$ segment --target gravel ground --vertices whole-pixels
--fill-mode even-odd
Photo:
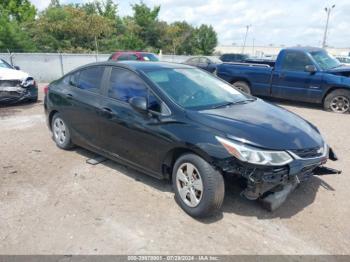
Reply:
[[[184,213],[175,202],[170,184],[165,181],[160,181],[110,161],[94,166],[85,163],[86,159],[94,155],[80,148],[69,151],[62,151],[55,146],[46,127],[42,100],[37,103],[0,108],[0,254],[350,254],[350,209],[349,200],[350,142],[349,138],[350,116],[325,112],[316,107],[302,104],[278,103],[315,124],[341,159],[328,165],[343,170],[343,175],[315,177],[299,186],[282,207],[272,214],[261,208],[259,204],[240,198],[240,188],[234,185],[229,185],[221,212],[209,219],[195,220]]]

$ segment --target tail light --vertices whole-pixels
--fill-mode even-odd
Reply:
[[[47,95],[49,90],[49,86],[48,85],[44,87],[44,94]]]

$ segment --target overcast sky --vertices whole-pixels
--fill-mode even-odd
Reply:
[[[258,45],[266,45],[270,44],[279,45],[283,44],[287,46],[300,44],[304,45],[321,46],[326,19],[326,14],[324,7],[335,4],[336,6],[331,13],[327,45],[341,47],[350,47],[350,0],[232,0],[143,0],[147,5],[152,6],[161,4],[160,19],[169,22],[184,20],[193,25],[199,25],[203,23],[211,24],[218,34],[219,44],[224,45],[228,45],[235,43],[239,45],[243,43],[246,25],[251,25],[248,35],[247,41],[247,45],[252,45],[253,41]],[[119,10],[119,15],[123,16],[131,14],[130,4],[140,2],[137,0],[113,0],[118,4]],[[31,0],[34,5],[41,11],[48,6],[51,0]],[[61,3],[68,3],[89,2],[89,0],[61,0]]]

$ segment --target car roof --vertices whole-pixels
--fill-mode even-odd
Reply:
[[[138,71],[157,69],[175,69],[184,68],[182,69],[189,68],[194,68],[194,67],[187,65],[178,63],[162,62],[152,62],[128,60],[124,61],[118,61],[108,60],[110,61],[99,62],[88,64],[80,67],[72,71],[76,71],[83,68],[96,65],[104,66],[113,65],[122,66],[120,67],[128,68],[132,70]]]
[[[143,51],[117,51],[113,52],[113,54],[152,54],[154,53]]]

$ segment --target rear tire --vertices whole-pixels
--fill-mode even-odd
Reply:
[[[338,89],[329,93],[324,100],[324,109],[327,111],[331,111],[337,113],[349,113],[350,111],[350,91],[348,90]]]
[[[237,81],[233,83],[233,86],[237,88],[239,90],[245,93],[250,94],[251,94],[251,90],[250,89],[249,84],[243,81]]]
[[[184,154],[176,161],[173,170],[172,179],[175,196],[176,201],[186,213],[193,217],[205,217],[211,215],[220,208],[223,202],[225,192],[224,179],[220,172],[214,169],[210,164],[200,157],[194,154]]]
[[[59,148],[67,150],[72,148],[74,146],[71,140],[71,136],[69,127],[68,126],[59,113],[57,113],[53,116],[52,120],[51,125],[53,136],[53,138],[56,144]]]

